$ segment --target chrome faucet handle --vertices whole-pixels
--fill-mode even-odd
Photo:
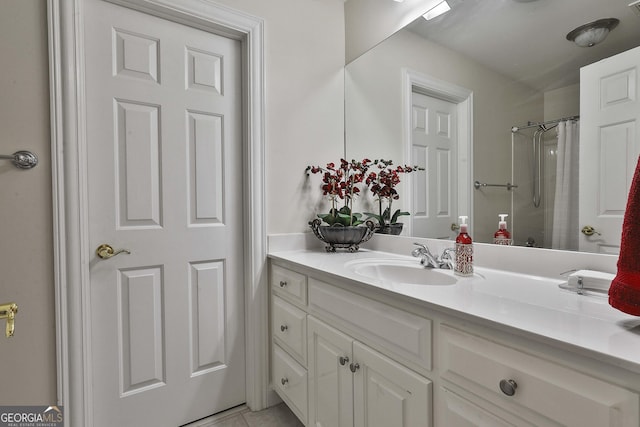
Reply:
[[[411,253],[413,257],[423,256],[424,254],[429,252],[429,250],[426,245],[419,243],[415,243],[414,241],[414,245],[419,247],[414,249]]]
[[[455,253],[455,249],[453,248],[446,248],[438,260],[441,267],[441,268],[454,269],[454,258],[453,254]]]
[[[429,251],[428,247],[424,244],[423,244],[415,242],[413,244],[418,247],[411,252],[414,253],[420,253],[424,251],[425,252],[429,252]],[[415,254],[414,256],[416,256]]]
[[[455,248],[445,248],[441,256],[441,259],[453,259],[453,254],[455,254]]]
[[[412,252],[412,256],[416,257],[420,257],[420,261],[421,265],[423,265],[427,268],[439,268],[439,263],[437,259],[433,255],[429,249],[425,244],[417,243],[413,243],[417,246]]]

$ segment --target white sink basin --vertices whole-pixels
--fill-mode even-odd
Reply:
[[[437,269],[428,269],[421,265],[418,260],[385,259],[381,260],[371,259],[346,262],[345,267],[356,274],[370,279],[397,283],[436,286],[452,285],[456,283],[457,279],[451,270]]]

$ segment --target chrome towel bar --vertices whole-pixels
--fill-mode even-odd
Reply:
[[[22,169],[30,169],[34,167],[39,163],[37,157],[34,153],[27,151],[18,151],[10,155],[0,155],[0,159],[11,160],[15,167]]]
[[[475,189],[479,189],[482,187],[503,187],[507,188],[507,191],[511,191],[513,189],[518,187],[518,185],[512,184],[507,182],[506,184],[494,184],[482,183],[476,180],[474,184]]]

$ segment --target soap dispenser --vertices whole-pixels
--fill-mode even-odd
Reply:
[[[456,239],[455,248],[455,263],[454,274],[462,276],[469,276],[473,275],[473,248],[472,239],[468,233],[467,216],[460,216],[460,232]]]
[[[498,229],[494,234],[494,239],[493,243],[500,245],[512,245],[511,233],[507,229],[507,224],[505,219],[509,214],[499,214],[498,216],[500,217]]]

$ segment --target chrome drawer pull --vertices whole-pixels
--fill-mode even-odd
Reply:
[[[285,281],[280,281],[279,284],[280,287],[283,288],[287,286],[287,282]]]
[[[347,356],[343,357],[342,355],[339,359],[339,361],[340,365],[344,366],[345,365],[349,362],[349,357]]]
[[[286,386],[288,384],[289,380],[285,377],[283,377],[282,379],[281,377],[281,382],[282,386]]]
[[[288,326],[286,325],[281,325],[280,328],[281,332],[285,332],[288,328]]]
[[[517,388],[517,384],[514,380],[508,379],[510,380],[502,379],[499,384],[500,389],[504,394],[508,396],[513,396],[515,393]]]
[[[355,373],[360,367],[358,363],[351,363],[349,366],[350,369],[352,373]]]

